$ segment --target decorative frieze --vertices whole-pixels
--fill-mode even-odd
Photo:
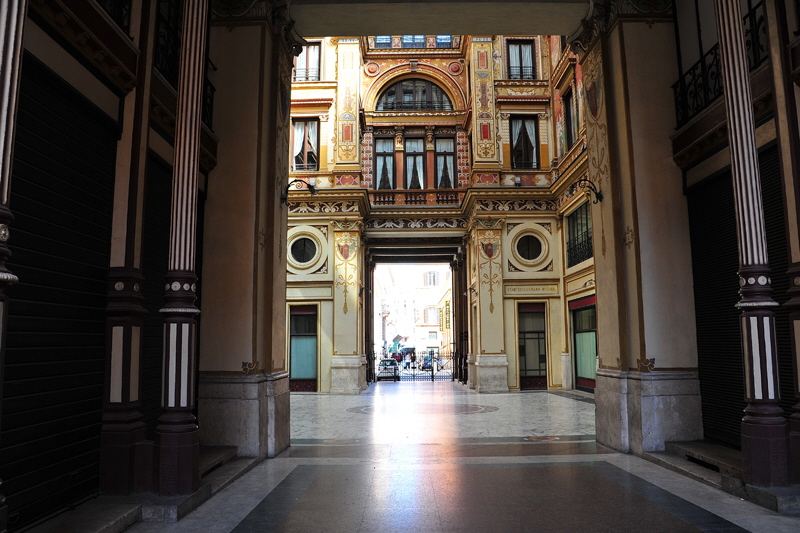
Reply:
[[[289,214],[295,214],[331,213],[357,213],[359,210],[358,203],[354,201],[339,201],[335,202],[289,202]]]
[[[407,218],[409,219],[375,219],[367,220],[365,225],[367,229],[465,229],[467,225],[466,219],[458,218],[437,218],[415,219]]]
[[[504,212],[513,211],[556,211],[556,202],[549,200],[526,199],[514,200],[479,199],[475,202],[474,209],[475,212],[486,211],[500,211]]]

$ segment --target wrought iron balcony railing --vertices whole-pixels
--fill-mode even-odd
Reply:
[[[377,107],[377,111],[452,111],[452,104],[449,102],[435,102],[421,100],[423,101],[384,102],[379,103]]]
[[[538,161],[512,161],[512,169],[538,169]]]
[[[297,82],[316,81],[320,81],[320,68],[295,68],[294,70],[293,81]]]
[[[531,66],[509,66],[509,79],[535,79],[535,67]]]
[[[209,129],[213,129],[212,124],[214,101],[214,97],[216,89],[210,81],[208,77],[204,77],[202,112],[201,119]]]
[[[719,44],[715,44],[704,56],[688,69],[672,87],[674,92],[678,127],[685,124],[723,93],[720,66]],[[748,66],[751,71],[758,67],[767,57],[766,26],[764,16],[763,3],[759,2],[743,19]]]
[[[592,237],[591,230],[587,230],[577,235],[574,239],[570,239],[567,243],[567,267],[571,267],[593,257]]]
[[[127,33],[130,29],[131,0],[97,0],[98,4],[103,8],[117,25]]]
[[[318,165],[317,161],[312,163],[293,163],[293,171],[318,171]]]

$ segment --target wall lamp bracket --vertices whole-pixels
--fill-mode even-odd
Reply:
[[[584,177],[575,181],[574,185],[583,189],[587,189],[593,193],[595,198],[592,203],[595,204],[603,201],[603,194],[597,187],[589,178]]]
[[[285,189],[281,194],[280,200],[282,204],[288,205],[288,195],[289,191],[294,184],[295,189],[302,189],[301,184],[305,184],[308,190],[311,195],[315,195],[317,193],[316,184],[316,178],[309,178],[308,181],[301,179],[294,179],[290,181],[287,185]]]

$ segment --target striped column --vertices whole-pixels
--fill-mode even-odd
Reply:
[[[166,306],[160,311],[165,314],[162,414],[155,432],[158,457],[158,492],[162,495],[191,494],[199,488],[199,450],[198,429],[192,412],[195,394],[194,387],[196,343],[196,301],[195,250],[202,93],[205,68],[205,51],[208,5],[207,0],[185,0],[184,6],[176,121],[169,259],[169,270],[166,276]]]
[[[19,279],[7,269],[5,262],[11,254],[7,244],[9,239],[9,226],[13,220],[13,216],[8,206],[12,171],[14,135],[19,87],[23,28],[27,10],[27,0],[0,0],[0,372],[4,373],[4,360],[8,299],[4,290]],[[4,497],[0,494],[0,531],[6,531],[7,510]]]
[[[721,55],[721,67],[727,117],[738,235],[739,254],[740,300],[737,306],[741,311],[741,329],[745,374],[745,384],[747,405],[742,423],[742,447],[745,482],[758,486],[780,486],[788,484],[787,423],[779,406],[778,369],[776,353],[774,307],[778,305],[771,297],[772,292],[768,260],[749,75],[745,50],[741,8],[738,0],[715,0],[717,28]]]

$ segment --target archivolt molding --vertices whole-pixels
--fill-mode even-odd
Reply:
[[[444,89],[453,104],[455,110],[467,110],[467,103],[466,96],[462,89],[448,73],[438,67],[425,63],[417,63],[416,70],[411,70],[411,62],[394,66],[375,78],[364,95],[364,109],[371,112],[375,110],[378,98],[384,89],[395,82],[407,78],[415,78],[426,79],[438,85]]]

